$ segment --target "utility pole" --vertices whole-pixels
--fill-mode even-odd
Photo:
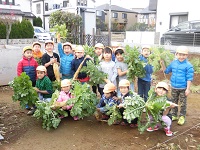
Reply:
[[[111,45],[111,0],[110,0],[109,5],[109,21],[108,19],[109,24],[108,31],[108,37],[109,35],[108,39],[109,37],[108,41],[109,39],[108,44],[110,47]]]

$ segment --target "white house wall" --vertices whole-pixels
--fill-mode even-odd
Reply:
[[[200,5],[200,1],[198,0],[162,0],[158,0],[157,7],[157,13],[156,28],[156,32],[160,32],[161,34],[159,35],[161,35],[169,29],[170,21],[170,13],[187,12],[188,12],[188,21],[193,20],[200,20],[200,11],[199,7]],[[174,23],[173,26],[178,25]]]
[[[31,12],[31,10],[30,3],[31,5],[30,0],[15,0],[15,5],[19,4],[21,11],[26,12]]]

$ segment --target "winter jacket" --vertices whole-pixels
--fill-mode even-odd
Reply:
[[[181,89],[186,89],[187,85],[187,81],[192,81],[193,79],[194,74],[194,70],[192,64],[186,59],[182,62],[181,63],[178,59],[176,60],[175,60],[166,68],[165,73],[168,74],[171,72],[172,72],[171,78],[170,79],[172,88]]]
[[[66,55],[63,50],[62,48],[62,44],[60,43],[58,43],[58,50],[61,60],[60,69],[60,73],[67,75],[72,76],[71,65],[72,60],[74,59],[74,55],[72,54]]]
[[[145,81],[150,82],[151,80],[151,76],[153,72],[153,66],[149,64],[145,64],[147,65],[144,67],[146,74],[145,72],[145,77],[139,79],[141,79]],[[142,55],[138,58],[140,58],[140,60],[146,63],[148,62],[147,58],[146,58]]]
[[[68,93],[63,92],[65,91],[61,91],[57,100],[57,102],[61,102],[66,101],[66,102],[71,98],[73,98],[72,94],[70,92]],[[69,110],[74,106],[72,105],[67,105],[66,109],[67,107],[67,110]]]
[[[37,61],[32,57],[29,59],[25,57],[23,57],[19,62],[17,68],[17,75],[20,76],[22,72],[25,72],[30,78],[32,82],[35,82],[36,80],[36,69],[38,65]]]

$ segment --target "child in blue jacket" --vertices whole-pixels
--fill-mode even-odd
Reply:
[[[182,126],[185,122],[186,111],[187,105],[187,96],[189,95],[190,91],[191,82],[192,82],[194,74],[194,70],[192,64],[187,60],[188,54],[188,48],[185,46],[179,46],[176,51],[176,57],[177,59],[175,60],[165,69],[164,63],[162,63],[162,66],[165,71],[166,74],[172,73],[170,80],[172,88],[171,94],[172,96],[172,102],[178,104],[178,101],[180,101],[181,106],[180,110],[180,114],[179,117],[181,118],[178,118],[178,109],[176,106],[173,110],[172,108],[172,121],[178,120],[178,124]]]
[[[68,79],[72,78],[73,74],[72,76],[71,66],[71,63],[74,58],[73,52],[72,49],[72,44],[68,42],[67,42],[62,45],[60,42],[60,35],[57,36],[58,46],[58,50],[61,60],[60,68],[60,72],[62,75],[62,80],[64,79]]]

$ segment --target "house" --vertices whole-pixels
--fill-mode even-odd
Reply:
[[[31,23],[33,23],[33,18],[35,18],[35,16],[31,11],[31,0],[22,0],[24,1],[20,0],[0,0],[0,15],[9,15],[14,16],[12,17],[20,21],[24,18],[30,20]]]
[[[77,14],[81,16],[83,21],[83,26],[85,34],[92,34],[94,29],[95,31],[96,29],[96,10],[93,8],[88,8],[88,1],[86,0],[33,0],[32,3],[33,12],[36,16],[41,18],[43,22],[43,26],[46,31],[48,31],[50,30],[49,21],[49,17],[51,14],[52,13],[58,10],[66,11],[68,12]]]
[[[157,0],[157,13],[156,28],[156,32],[160,32],[160,36],[161,35],[166,32],[169,28],[173,27],[184,21],[199,20],[200,20],[200,15],[197,14],[200,14],[199,4],[199,0],[177,0],[171,0],[165,1],[161,0]]]
[[[115,5],[111,5],[111,13],[112,13],[111,17],[112,30],[115,22],[116,23],[120,25],[120,26],[124,26],[125,29],[127,29],[129,28],[137,22],[137,12],[136,12],[132,10],[128,9]],[[97,18],[106,24],[110,23],[109,22],[109,4],[103,4],[105,5],[101,5],[97,7],[96,6],[97,14]]]

